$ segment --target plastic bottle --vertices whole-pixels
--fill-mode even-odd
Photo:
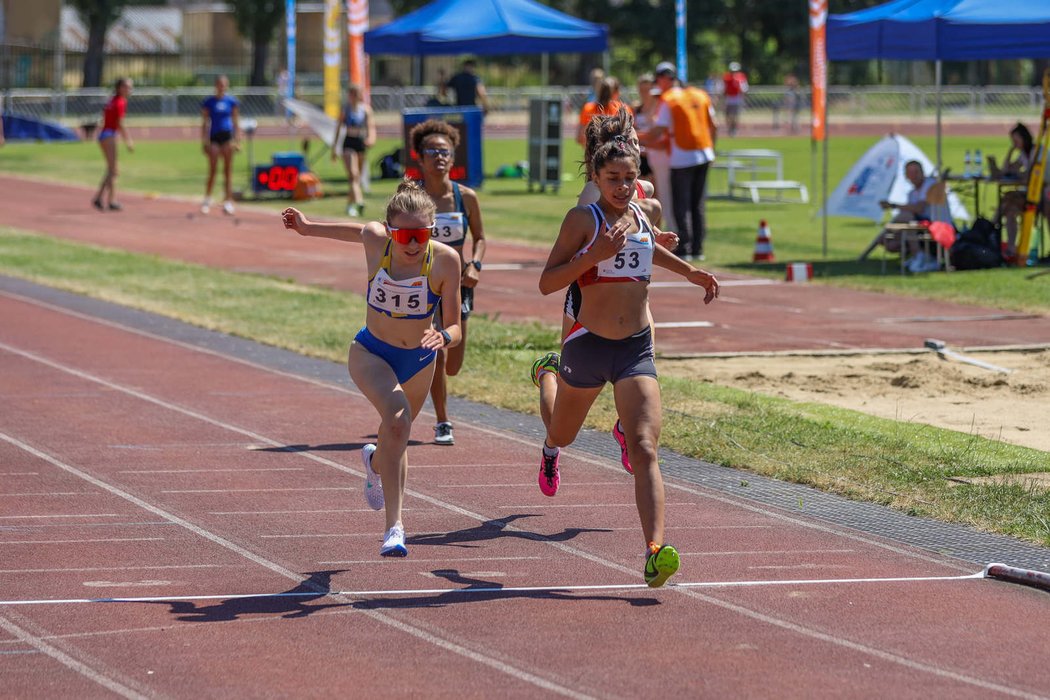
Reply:
[[[964,171],[963,173],[964,177],[969,177],[972,175],[971,160],[971,154],[969,150],[966,149],[964,159]]]
[[[1030,267],[1038,266],[1039,262],[1039,254],[1038,241],[1033,241],[1029,251],[1028,257],[1025,264]]]
[[[983,176],[982,153],[981,149],[977,149],[975,152],[974,163],[974,176],[979,178]]]

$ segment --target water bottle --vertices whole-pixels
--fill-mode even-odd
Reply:
[[[964,177],[969,177],[972,175],[971,160],[971,155],[970,150],[966,149],[964,157]]]
[[[979,178],[983,176],[982,153],[981,149],[977,149],[975,152],[974,165],[974,176]]]
[[[1033,241],[1029,251],[1028,257],[1026,263],[1027,267],[1033,267],[1039,265],[1039,256],[1038,241]]]

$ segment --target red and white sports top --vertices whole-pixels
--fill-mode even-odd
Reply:
[[[579,276],[577,282],[581,287],[598,283],[609,283],[649,281],[653,267],[654,231],[646,216],[635,202],[629,202],[629,208],[634,214],[639,227],[638,232],[627,234],[626,246],[613,256],[602,261]],[[595,241],[603,225],[608,228],[608,223],[598,203],[588,205],[595,220],[595,228],[594,233],[586,245],[577,253],[576,258],[587,252]]]

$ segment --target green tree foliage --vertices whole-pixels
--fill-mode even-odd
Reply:
[[[242,36],[250,41],[252,46],[252,66],[249,84],[253,86],[263,86],[268,84],[267,71],[270,45],[278,29],[283,26],[285,15],[285,0],[228,0],[239,32]]]

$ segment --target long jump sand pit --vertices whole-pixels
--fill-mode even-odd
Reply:
[[[966,356],[1012,370],[1004,374],[953,360],[941,359],[931,351],[924,354],[891,354],[799,356],[787,355],[663,360],[659,370],[668,375],[693,378],[794,400],[824,403],[891,419],[928,424],[1050,452],[1050,350],[1030,351],[965,352]]]

